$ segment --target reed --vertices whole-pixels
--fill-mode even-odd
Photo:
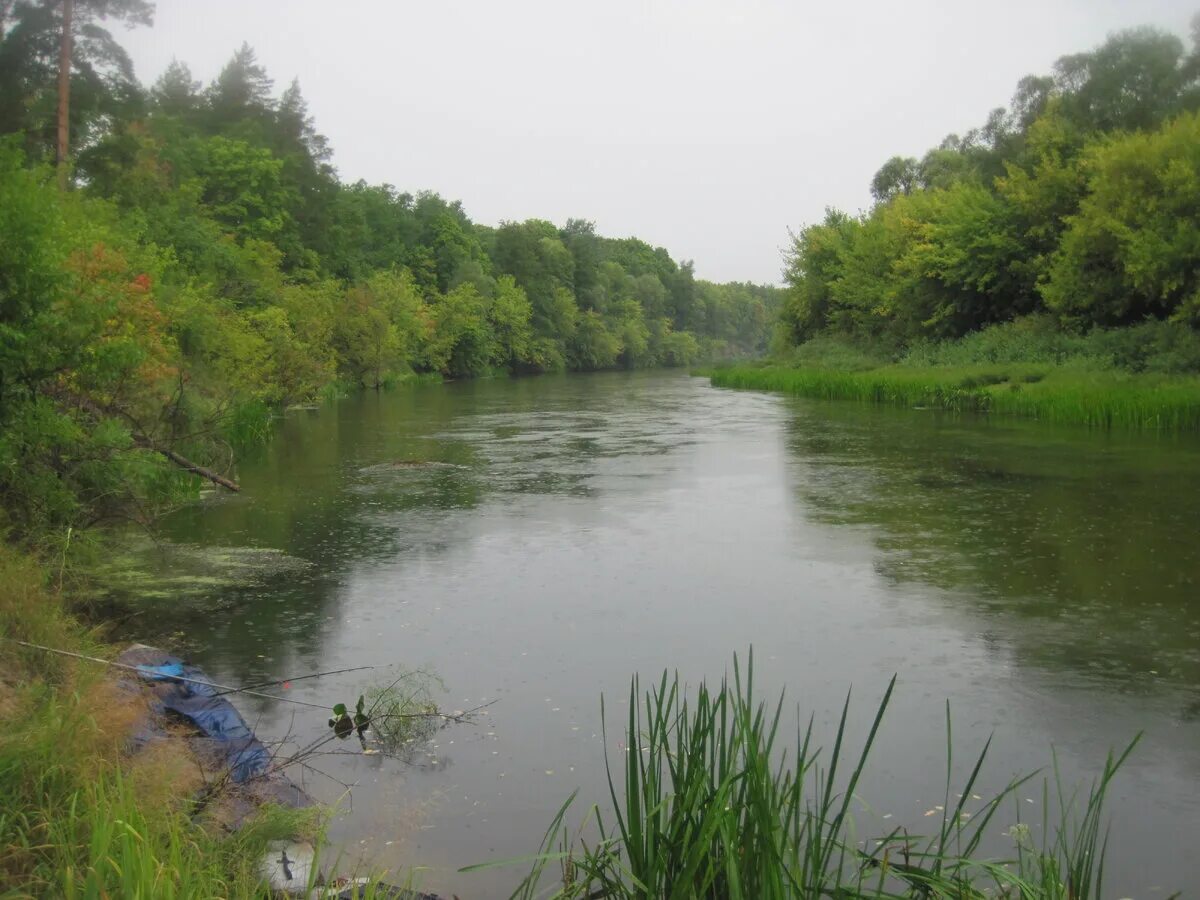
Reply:
[[[954,801],[951,782],[953,739],[947,707],[947,774],[942,818],[934,832],[921,838],[898,829],[862,844],[857,840],[852,805],[891,697],[894,679],[880,700],[863,744],[851,752],[847,742],[848,697],[827,756],[816,749],[811,718],[785,749],[782,727],[783,697],[768,705],[755,697],[752,658],[743,671],[735,659],[733,679],[688,694],[677,679],[665,674],[642,698],[636,677],[631,687],[626,749],[619,759],[607,759],[612,813],[593,808],[574,837],[565,821],[574,796],[557,812],[527,877],[512,896],[516,898],[726,898],[947,898],[1011,897],[1026,900],[1084,900],[1101,897],[1104,853],[1103,808],[1109,784],[1137,741],[1109,761],[1079,811],[1074,797],[1057,788],[1057,822],[1047,822],[1047,842],[1035,850],[1022,829],[1008,858],[987,857],[983,852],[984,834],[996,831],[996,815],[1030,777],[1014,779],[994,797],[966,812],[989,752],[985,744]],[[545,885],[551,865],[562,871],[556,885]]]
[[[1052,423],[1138,430],[1188,431],[1200,429],[1200,377],[1126,373],[1117,371],[1097,372],[1060,367],[1022,364],[1007,366],[949,366],[915,367],[890,366],[862,371],[774,366],[718,368],[708,374],[714,386],[778,391],[819,399],[842,400],[1032,418]]]

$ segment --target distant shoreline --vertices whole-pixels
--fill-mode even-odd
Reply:
[[[1100,428],[1188,432],[1200,430],[1200,376],[1179,375],[1090,372],[1039,364],[948,366],[913,366],[891,365],[860,371],[818,367],[798,367],[769,363],[747,363],[701,371],[717,387],[776,391],[820,399],[849,400],[890,405],[1017,416],[1057,424],[1074,424]]]

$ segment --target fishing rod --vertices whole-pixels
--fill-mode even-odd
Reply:
[[[368,665],[320,672],[293,677],[255,683],[244,687],[220,691],[213,696],[223,696],[228,693],[243,692],[260,688],[280,685],[289,686],[293,682],[315,678],[366,670],[374,670],[374,666]]]
[[[132,665],[78,653],[45,646],[10,638],[5,638],[13,643],[29,648],[126,670],[142,675],[152,674],[159,678],[217,688],[226,693],[239,693],[250,696],[293,704],[326,711],[333,711],[332,707],[288,697],[284,697],[260,692],[250,688],[234,687],[220,684],[207,680],[178,675],[155,672],[149,667]]]

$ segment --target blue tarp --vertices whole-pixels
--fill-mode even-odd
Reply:
[[[257,738],[233,705],[224,697],[219,695],[219,689],[210,684],[204,672],[196,667],[187,665],[175,657],[166,656],[162,664],[138,666],[139,674],[155,683],[154,694],[162,709],[187,718],[205,735],[214,741],[214,745],[224,757],[234,783],[243,783],[267,772],[271,758],[267,749]],[[195,680],[180,682],[179,677]]]

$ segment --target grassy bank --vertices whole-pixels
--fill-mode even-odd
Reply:
[[[129,735],[147,713],[143,695],[122,689],[102,666],[39,652],[13,643],[17,640],[108,657],[113,652],[65,609],[62,594],[50,586],[44,569],[29,557],[0,546],[0,897],[131,898],[251,897],[261,895],[256,867],[271,840],[313,836],[319,827],[314,812],[268,807],[232,835],[195,814],[204,779],[184,740],[167,739],[130,753]]]
[[[889,365],[861,370],[775,365],[740,365],[706,372],[715,386],[779,391],[821,399],[844,400],[1027,417],[1053,423],[1086,425],[1096,427],[1184,431],[1200,429],[1200,376],[1082,370],[1029,363],[1008,365],[922,366]]]

